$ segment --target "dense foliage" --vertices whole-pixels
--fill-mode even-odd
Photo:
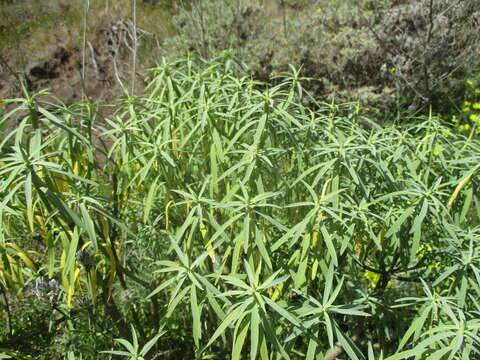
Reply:
[[[41,102],[40,95],[26,92],[24,98],[9,100],[20,106],[2,117],[2,122],[19,113],[22,120],[0,143],[0,285],[4,326],[0,332],[0,351],[17,359],[44,359],[107,358],[115,354],[136,359],[298,359],[472,359],[479,356],[480,204],[479,194],[480,143],[472,131],[462,136],[433,115],[411,124],[380,126],[366,118],[356,104],[335,105],[316,102],[302,86],[303,81],[296,70],[283,74],[274,87],[234,74],[228,53],[224,58],[205,63],[190,59],[164,64],[152,70],[151,81],[143,96],[125,98],[115,107],[113,115],[103,118],[89,102],[66,107]]]

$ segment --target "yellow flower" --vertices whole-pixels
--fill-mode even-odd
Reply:
[[[475,85],[474,84],[472,80],[467,80],[466,83],[471,86]]]
[[[468,112],[471,110],[467,107],[465,107],[461,110],[464,112]]]
[[[471,103],[467,101],[465,101],[464,103],[464,107],[465,106],[467,107],[471,105]]]
[[[468,124],[464,124],[463,126],[462,124],[459,128],[460,131],[468,131],[470,129],[470,125]]]
[[[372,272],[367,270],[364,274],[364,277],[370,280],[371,282],[371,287],[374,288],[375,288],[380,278],[380,274]],[[389,281],[387,284],[386,288],[391,288],[393,285],[392,281]]]
[[[376,284],[377,284],[380,277],[380,275],[376,273],[368,271],[367,270],[364,274],[365,278],[369,279],[371,282],[371,287],[374,288],[375,288]]]
[[[479,110],[480,108],[480,102],[475,102],[477,103],[474,103],[472,107],[474,108],[472,109],[475,109]]]
[[[476,94],[480,94],[480,88],[476,89],[475,88],[475,92]]]
[[[475,114],[471,114],[470,116],[470,120],[474,122],[480,122],[480,120],[479,116]]]
[[[422,245],[418,248],[417,253],[417,257],[420,259],[424,257],[426,253],[430,252],[434,249],[429,245],[426,246]]]

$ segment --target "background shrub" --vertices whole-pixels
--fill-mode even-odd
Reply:
[[[167,42],[167,50],[172,53],[195,51],[207,58],[219,50],[234,49],[240,62],[245,64],[245,69],[259,78],[265,80],[288,69],[289,64],[302,68],[302,75],[317,79],[308,86],[319,98],[339,101],[360,100],[363,104],[392,109],[427,109],[431,104],[436,111],[449,112],[453,106],[458,105],[465,89],[464,82],[478,66],[479,37],[480,31],[475,1],[361,1],[270,1],[239,0],[230,2],[218,1],[201,1],[182,11],[175,19],[179,34]]]

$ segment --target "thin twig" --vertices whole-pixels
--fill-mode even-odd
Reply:
[[[114,74],[125,95],[127,94],[127,91],[119,75],[116,59],[116,56],[112,56],[112,60],[114,69]]]
[[[367,270],[385,277],[396,280],[407,282],[421,282],[420,277],[407,277],[396,275],[393,272],[379,269],[373,268],[361,262],[355,255],[351,254],[350,255],[356,264],[357,263],[363,270]],[[413,267],[408,269],[410,270],[410,271],[417,268]],[[405,272],[403,271],[396,271],[399,272]]]
[[[131,95],[133,96],[135,92],[135,85],[136,69],[137,47],[137,33],[136,12],[136,0],[133,0],[133,5],[132,3],[133,9],[133,60],[133,64],[131,84]]]
[[[16,72],[12,69],[8,63],[0,53],[0,62],[4,65],[7,70],[8,71],[14,76],[19,83],[20,87],[22,83],[22,81],[20,77],[17,72]]]
[[[92,45],[90,41],[87,42],[87,43],[91,52],[92,60],[93,65],[97,74],[99,73],[99,69],[95,56],[95,52]]]
[[[87,96],[86,91],[85,76],[86,78],[86,51],[87,41],[86,39],[88,23],[88,16],[90,5],[90,0],[86,0],[85,4],[86,4],[84,16],[83,40],[82,53],[82,71],[81,75],[82,79],[83,97],[84,101],[86,97]]]

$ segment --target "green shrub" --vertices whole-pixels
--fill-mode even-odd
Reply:
[[[438,117],[423,117],[414,125],[380,126],[366,117],[361,107],[351,103],[332,105],[314,102],[294,70],[271,87],[247,77],[236,77],[229,55],[208,63],[192,58],[162,65],[151,71],[151,81],[143,97],[122,99],[113,115],[103,119],[92,104],[79,104],[53,112],[46,110],[36,94],[17,100],[26,115],[20,123],[0,144],[3,155],[0,159],[0,282],[4,310],[31,298],[32,284],[44,280],[55,285],[42,293],[48,302],[54,287],[56,300],[50,314],[54,325],[41,333],[51,341],[45,344],[45,356],[60,358],[70,350],[69,360],[89,346],[88,359],[97,351],[123,351],[110,338],[119,337],[125,356],[147,352],[146,358],[247,358],[276,359],[303,358],[400,359],[411,357],[465,359],[477,357],[480,350],[478,331],[480,212],[478,193],[480,141],[451,131]],[[29,357],[35,339],[22,332],[23,346],[13,346],[17,329],[1,332],[0,348],[11,356]],[[2,317],[17,325],[19,313],[3,310]],[[303,106],[305,98],[315,106]]]
[[[317,1],[289,2],[244,0],[230,1],[215,0],[211,1],[201,1],[182,11],[175,19],[180,34],[167,42],[167,52],[175,54],[194,50],[207,58],[219,50],[233,49],[248,71],[256,77],[267,81],[271,76],[288,70],[288,64],[303,68],[302,75],[319,79],[307,86],[318,98],[339,101],[359,100],[363,104],[389,109],[412,110],[420,109],[427,113],[431,104],[436,112],[448,113],[453,105],[463,96],[463,84],[471,72],[479,63],[478,51],[480,33],[476,19],[476,1],[470,0],[453,3],[447,0],[435,1]]]

